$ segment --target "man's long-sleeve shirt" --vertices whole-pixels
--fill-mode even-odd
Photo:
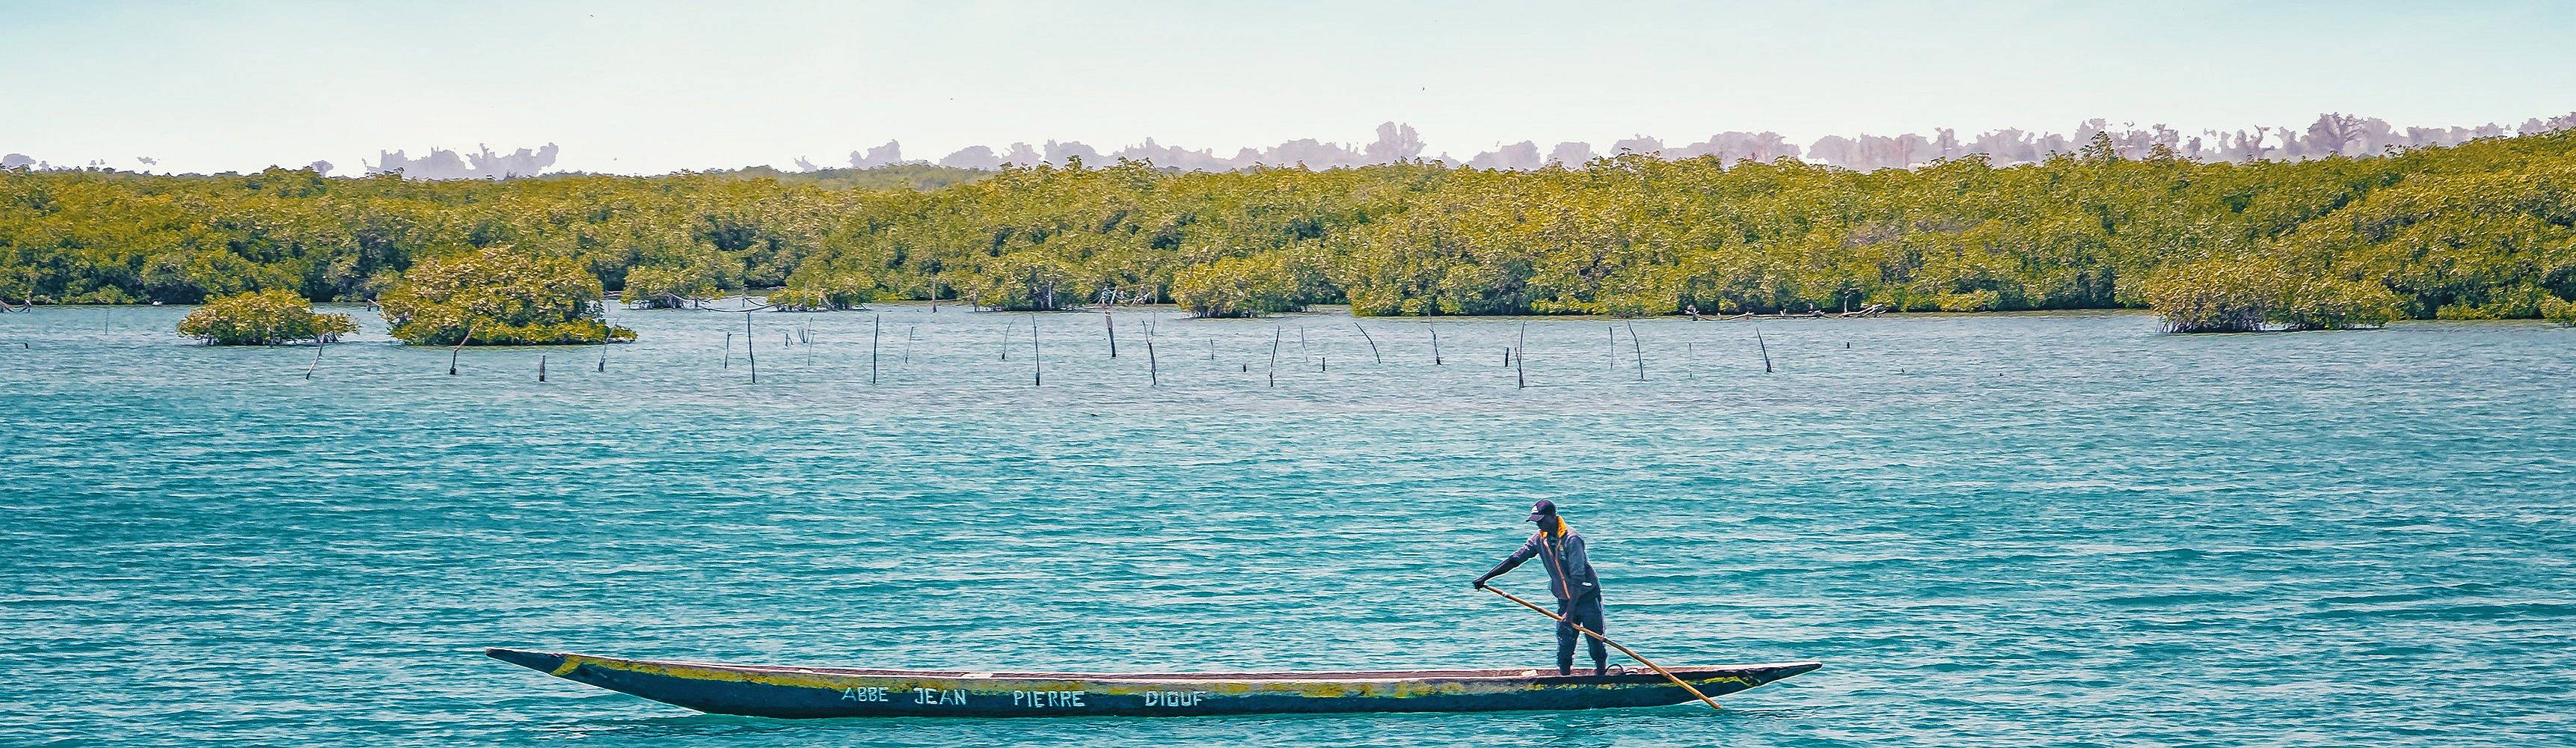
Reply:
[[[1544,562],[1551,580],[1551,591],[1558,599],[1570,601],[1599,596],[1600,592],[1596,575],[1586,553],[1584,538],[1569,528],[1561,536],[1542,531],[1534,535],[1520,548],[1484,576],[1488,579],[1507,573],[1533,558],[1539,558]]]

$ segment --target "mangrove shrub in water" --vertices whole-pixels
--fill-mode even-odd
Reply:
[[[2333,276],[2304,274],[2264,258],[2217,258],[2172,266],[2144,285],[2147,304],[2161,316],[2166,330],[2177,333],[2246,332],[2275,328],[2290,330],[2348,329],[2381,326],[2398,317],[2401,300],[2382,285]]]
[[[1175,275],[1170,294],[1176,303],[1203,317],[1250,317],[1304,309],[1297,274],[1288,267],[1286,257],[1281,252],[1270,252],[1243,258],[1220,258],[1212,264],[1182,269]]]
[[[291,291],[270,290],[230,295],[213,300],[186,315],[177,325],[178,333],[213,345],[271,345],[305,341],[336,342],[339,335],[353,332],[358,328],[350,316],[343,314],[313,312],[305,298]]]
[[[380,301],[383,315],[392,326],[392,336],[414,345],[526,345],[579,344],[634,340],[633,330],[605,325],[601,282],[572,260],[527,256],[502,247],[428,260],[403,272]]]
[[[804,312],[837,311],[859,308],[874,299],[875,283],[871,279],[851,273],[828,271],[818,266],[799,271],[790,277],[787,286],[772,292],[766,298],[767,303],[782,311]]]

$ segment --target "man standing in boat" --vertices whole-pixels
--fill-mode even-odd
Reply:
[[[1553,501],[1539,500],[1526,521],[1537,523],[1539,529],[1524,545],[1474,582],[1474,589],[1484,590],[1488,581],[1509,572],[1535,556],[1544,560],[1562,620],[1557,627],[1557,659],[1560,675],[1571,675],[1575,639],[1590,639],[1589,653],[1595,665],[1595,675],[1606,674],[1607,651],[1602,641],[1576,632],[1575,625],[1606,636],[1606,625],[1597,577],[1588,557],[1584,539],[1561,518]]]

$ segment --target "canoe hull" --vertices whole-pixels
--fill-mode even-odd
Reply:
[[[752,666],[611,658],[577,654],[491,649],[488,656],[575,681],[709,713],[786,718],[885,717],[1187,716],[1351,712],[1444,712],[1583,709],[1662,706],[1695,700],[1687,692],[1650,671],[1600,676],[1559,677],[1532,671],[1479,670],[1325,673],[1167,674],[982,673]],[[1673,669],[1711,698],[1816,669],[1816,662]]]

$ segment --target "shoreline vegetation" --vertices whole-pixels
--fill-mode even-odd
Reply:
[[[405,340],[424,345],[609,342],[633,335],[599,321],[610,296],[646,306],[689,306],[692,299],[774,287],[785,310],[849,310],[875,300],[928,300],[1021,312],[1114,304],[1173,304],[1207,317],[1260,316],[1343,303],[1357,316],[1550,315],[1789,315],[2155,308],[2174,332],[2374,327],[2398,319],[2576,318],[2576,133],[2566,131],[2296,162],[2199,163],[2163,150],[2127,159],[2103,137],[2078,153],[2004,168],[1978,156],[1866,173],[1802,163],[1617,156],[1572,169],[1491,170],[1413,163],[1352,168],[1177,172],[1141,162],[1014,168],[939,189],[843,189],[697,174],[644,177],[565,176],[483,182],[326,178],[307,170],[158,177],[119,172],[0,170],[0,299],[10,304],[197,303],[253,292],[286,291],[311,301],[379,301]]]

